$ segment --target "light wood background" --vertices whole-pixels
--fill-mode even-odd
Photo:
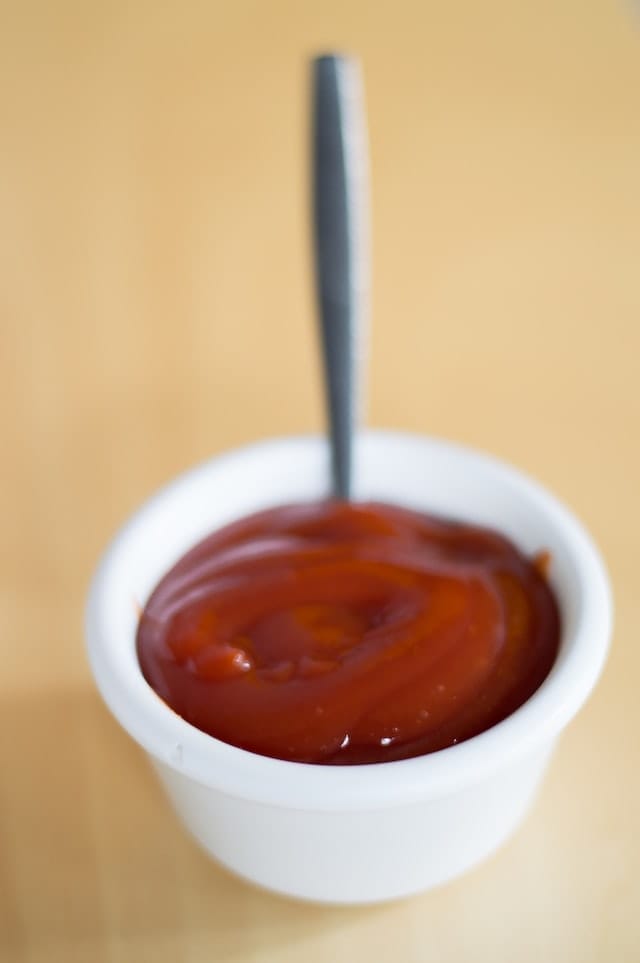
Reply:
[[[623,963],[640,960],[640,777],[638,763],[640,640],[639,542],[640,171],[640,7],[624,0],[414,0],[236,0],[232,2],[3,0],[0,5],[1,620],[0,719],[0,959],[13,963],[199,963],[203,961],[377,961]],[[587,521],[609,562],[616,597],[617,623],[612,657],[597,693],[566,735],[527,827],[487,865],[442,890],[380,909],[333,910],[294,904],[251,889],[216,867],[182,834],[136,748],[109,717],[92,686],[83,650],[82,609],[91,569],[107,540],[132,509],[172,475],[222,449],[268,435],[318,430],[322,423],[308,254],[306,175],[306,57],[330,46],[359,52],[366,72],[374,177],[375,309],[370,379],[369,421],[462,439],[514,461],[556,490]]]

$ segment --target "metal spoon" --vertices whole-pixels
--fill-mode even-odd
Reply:
[[[367,164],[366,140],[361,78],[357,62],[350,58],[331,54],[313,60],[313,211],[316,283],[322,347],[330,445],[333,497],[348,500],[352,492],[352,454],[360,397],[360,342],[368,310],[368,222],[366,196]]]

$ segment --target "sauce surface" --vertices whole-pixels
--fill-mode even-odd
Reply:
[[[329,501],[280,507],[260,512],[220,529],[190,550],[158,584],[141,615],[137,636],[138,657],[145,678],[161,698],[189,723],[226,742],[266,756],[311,763],[357,764],[395,760],[425,754],[463,741],[504,719],[530,697],[548,674],[558,651],[560,624],[557,604],[543,574],[547,558],[527,559],[511,542],[494,531],[380,503],[342,503]]]

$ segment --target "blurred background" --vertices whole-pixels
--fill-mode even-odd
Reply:
[[[636,693],[640,620],[637,586],[640,305],[640,11],[624,0],[459,0],[365,0],[190,2],[0,1],[0,385],[2,390],[0,768],[0,959],[11,961],[137,961],[391,959],[571,961],[637,960],[640,780],[631,754],[640,719]],[[609,560],[618,607],[615,645],[603,684],[564,740],[538,805],[523,833],[486,867],[437,893],[378,910],[316,910],[266,896],[224,875],[184,839],[136,751],[107,715],[91,685],[83,650],[82,609],[92,567],[117,526],[161,483],[214,453],[264,436],[321,430],[323,418],[310,266],[307,154],[308,57],[332,48],[359,54],[365,74],[372,160],[374,290],[367,422],[456,438],[512,460],[550,486],[583,517]]]

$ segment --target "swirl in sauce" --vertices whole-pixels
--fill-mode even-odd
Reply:
[[[144,676],[160,697],[185,720],[218,739],[265,756],[312,763],[357,764],[403,759],[445,748],[483,731],[505,718],[530,697],[548,674],[558,651],[560,622],[557,604],[544,576],[545,558],[527,559],[509,540],[489,529],[453,522],[387,504],[321,502],[280,507],[254,514],[217,531],[189,551],[158,584],[141,615],[137,636],[138,656]]]

